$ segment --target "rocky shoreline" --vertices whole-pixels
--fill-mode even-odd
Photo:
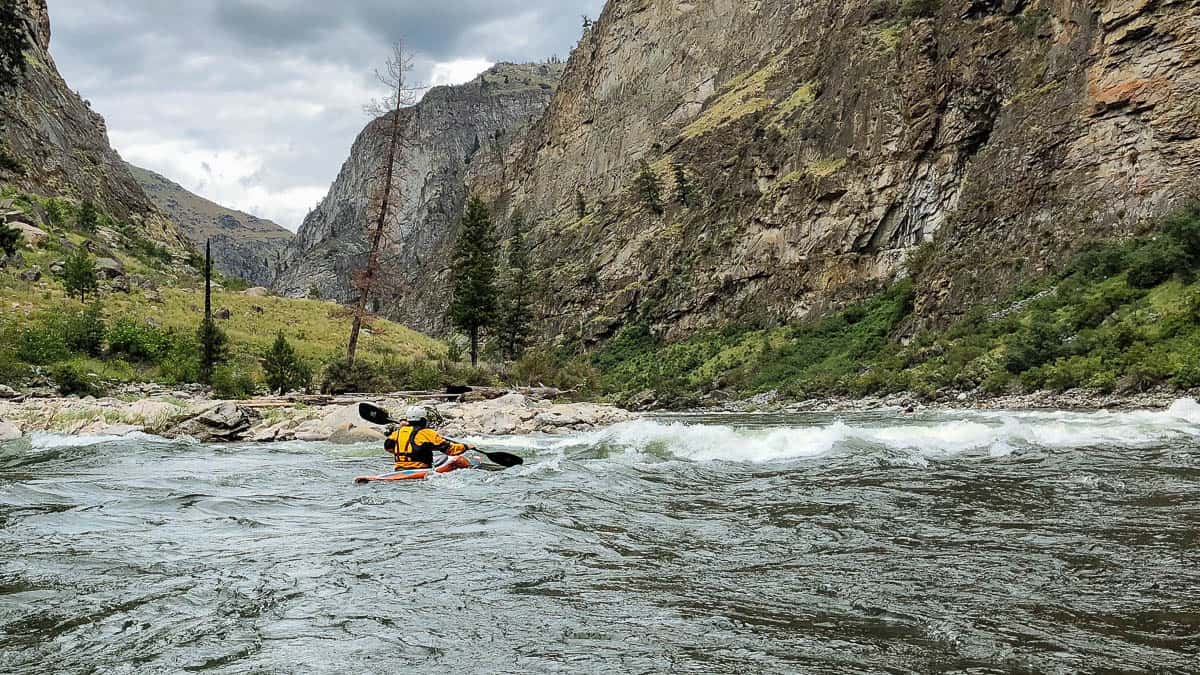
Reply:
[[[215,401],[189,391],[132,400],[117,398],[25,398],[9,390],[0,393],[0,442],[14,440],[30,433],[50,433],[78,436],[123,436],[141,432],[167,438],[189,438],[208,443],[243,443],[301,441],[346,444],[383,441],[385,429],[360,418],[355,401],[341,400],[328,405],[309,405],[302,402]],[[439,430],[448,437],[531,435],[557,435],[587,431],[634,419],[634,414],[615,407],[586,403],[558,403],[513,393],[489,400],[466,403],[453,403],[382,397],[362,398],[399,415],[408,406],[419,403],[427,406]]]

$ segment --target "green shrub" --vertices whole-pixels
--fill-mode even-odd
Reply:
[[[1159,285],[1170,279],[1175,273],[1186,271],[1188,256],[1180,244],[1172,239],[1164,237],[1156,241],[1148,243],[1134,252],[1129,262],[1128,282],[1135,288],[1148,289]]]
[[[1067,268],[1067,274],[1078,274],[1089,280],[1103,280],[1119,274],[1124,271],[1128,263],[1129,254],[1125,246],[1117,243],[1093,243],[1085,247],[1082,251]]]
[[[21,233],[15,228],[10,226],[4,221],[0,221],[0,256],[9,255],[15,255],[22,243],[23,237]]]
[[[405,360],[388,357],[376,367],[381,379],[387,383],[386,388],[395,391],[424,391],[438,389],[444,384],[445,376],[444,370],[436,362],[425,360]]]
[[[151,325],[126,317],[118,319],[109,329],[107,336],[109,355],[126,357],[145,363],[157,363],[170,350],[172,339],[169,334]]]
[[[172,334],[169,345],[158,365],[161,379],[166,382],[172,384],[195,383],[200,381],[200,353],[198,344],[188,336]]]
[[[230,400],[242,400],[250,398],[254,395],[257,387],[254,377],[249,371],[237,365],[231,364],[216,366],[213,372],[211,384],[215,398]]]
[[[331,394],[364,393],[377,391],[381,389],[380,377],[374,368],[360,360],[350,364],[344,359],[339,359],[328,364],[324,371],[321,388],[322,393]]]
[[[54,381],[60,394],[64,396],[100,396],[103,392],[102,388],[85,373],[76,367],[69,364],[61,364],[51,369],[51,377]]]
[[[106,331],[106,326],[98,304],[93,304],[84,309],[67,313],[63,315],[61,326],[67,347],[72,351],[95,357],[102,355]]]
[[[1168,217],[1162,228],[1162,232],[1179,246],[1188,257],[1193,265],[1200,261],[1200,204],[1193,204],[1180,212]]]
[[[18,339],[17,354],[18,358],[27,363],[37,365],[47,365],[59,362],[70,358],[71,353],[63,333],[57,325],[41,323],[26,327],[21,331]]]

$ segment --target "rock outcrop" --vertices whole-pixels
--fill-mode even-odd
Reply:
[[[400,203],[387,223],[383,259],[386,284],[375,297],[376,311],[419,330],[433,334],[442,331],[449,285],[448,263],[467,196],[465,177],[475,164],[497,165],[495,159],[505,154],[517,132],[537,120],[549,102],[561,74],[562,64],[499,64],[466,85],[433,88],[418,105],[402,111],[403,141],[396,167],[395,194]],[[353,297],[353,273],[364,267],[370,248],[366,235],[376,186],[380,181],[392,116],[385,116],[372,122],[360,135],[329,194],[307,218],[287,250],[273,289],[282,294],[300,297],[313,294],[346,303]]]
[[[473,136],[457,125],[450,153],[418,153],[403,189],[407,207],[389,233],[400,287],[380,299],[378,310],[430,331],[448,300],[444,269],[462,196],[461,179],[496,207],[502,221],[518,209],[530,220],[539,314],[545,339],[596,341],[637,320],[674,335],[723,324],[791,321],[856,301],[918,267],[917,317],[926,323],[944,322],[973,304],[1002,298],[1025,275],[1057,267],[1088,240],[1125,236],[1200,193],[1200,6],[1193,0],[945,0],[930,3],[888,0],[611,0],[571,56],[556,95],[538,122],[493,149],[483,134],[472,162],[445,162],[435,158],[466,154]],[[380,153],[378,138],[367,131],[330,196],[306,226],[283,278],[285,289],[298,295],[313,284],[325,297],[347,299],[349,270],[362,259],[366,192],[361,188]],[[631,188],[643,160],[659,177],[663,205],[656,209]],[[450,108],[447,90],[411,115],[423,125]]]
[[[496,182],[482,182],[494,203],[534,218],[534,256],[545,277],[541,307],[547,337],[602,339],[630,321],[643,320],[674,334],[721,324],[797,319],[870,293],[906,271],[907,254],[929,241],[919,282],[918,316],[942,321],[972,304],[1002,297],[1021,275],[1059,265],[1087,240],[1125,235],[1197,194],[1200,147],[1200,9],[1196,2],[1128,0],[948,0],[929,4],[930,16],[906,16],[902,9],[922,4],[866,0],[716,0],[700,3],[675,0],[612,0],[575,51],[553,102]],[[651,166],[661,181],[664,209],[658,214],[630,187],[642,160]],[[588,207],[580,217],[578,194]]]
[[[116,152],[110,147],[104,120],[68,86],[59,73],[49,52],[50,26],[46,0],[15,0],[25,19],[24,29],[28,40],[27,67],[15,88],[0,90],[0,151],[16,163],[0,162],[0,182],[37,194],[91,200],[106,212],[123,222],[131,224],[140,236],[181,253],[189,247],[176,225],[151,203]]]
[[[242,279],[253,284],[270,285],[284,249],[293,237],[291,232],[271,221],[222,206],[188,191],[179,185],[157,173],[129,165],[132,174],[155,205],[171,217],[192,243],[202,249],[206,241],[211,241],[215,268],[224,275]]]

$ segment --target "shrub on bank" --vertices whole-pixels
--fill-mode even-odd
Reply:
[[[211,384],[214,396],[219,399],[236,400],[244,400],[253,397],[257,389],[257,384],[249,369],[237,364],[226,364],[215,367],[213,371]]]

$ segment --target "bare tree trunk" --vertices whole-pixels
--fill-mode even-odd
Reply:
[[[371,251],[366,268],[360,279],[360,294],[355,307],[354,317],[347,350],[347,363],[352,366],[355,360],[362,326],[370,295],[375,286],[382,240],[392,200],[394,168],[399,146],[401,113],[405,100],[404,74],[406,66],[402,46],[397,45],[396,50],[396,65],[393,72],[396,87],[394,107],[391,113],[393,117],[381,195],[379,212],[372,235]]]
[[[472,367],[477,367],[478,363],[479,349],[479,328],[473,326],[470,330],[471,355]]]

